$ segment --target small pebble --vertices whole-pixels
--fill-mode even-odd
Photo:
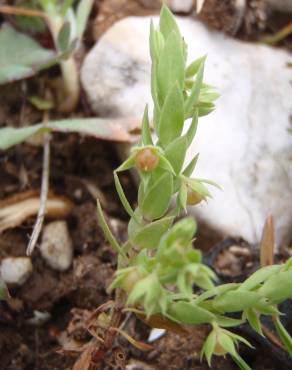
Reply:
[[[183,13],[187,14],[191,12],[193,8],[193,0],[167,0],[166,2],[170,9],[175,13]]]
[[[56,270],[61,271],[65,271],[71,266],[73,257],[73,246],[71,238],[68,229],[66,221],[56,221],[48,224],[44,227],[40,248],[40,252],[42,256],[50,267]]]
[[[167,330],[163,329],[153,328],[150,333],[148,338],[148,342],[150,343],[155,341],[159,339],[163,336],[165,335],[166,331]]]
[[[28,278],[32,272],[33,268],[31,260],[29,257],[8,257],[3,259],[0,266],[0,270],[1,276],[5,283],[10,284],[22,285]]]

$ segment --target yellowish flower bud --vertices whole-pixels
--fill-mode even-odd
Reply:
[[[196,205],[200,203],[201,201],[205,199],[205,197],[190,188],[188,189],[187,198],[187,205]]]
[[[137,168],[142,171],[149,172],[150,172],[156,169],[159,163],[159,158],[158,156],[153,149],[149,148],[146,148],[139,151],[138,152],[135,159],[135,163]]]

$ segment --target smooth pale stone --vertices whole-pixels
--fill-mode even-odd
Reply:
[[[220,33],[211,31],[198,21],[177,17],[179,27],[188,45],[189,62],[207,53],[205,82],[216,86],[221,95],[214,113],[200,119],[197,136],[187,155],[187,163],[197,152],[201,152],[198,164],[193,176],[211,179],[221,185],[222,191],[212,188],[213,199],[192,209],[191,212],[214,229],[228,236],[240,236],[252,243],[259,242],[266,217],[271,213],[275,218],[277,242],[284,243],[291,239],[292,221],[292,137],[287,131],[292,106],[291,71],[287,65],[292,59],[286,51],[262,45],[240,42]],[[81,71],[82,83],[95,112],[105,116],[141,117],[146,103],[152,107],[150,91],[150,61],[148,45],[150,18],[130,17],[116,23],[100,40],[87,55]]]
[[[0,271],[0,275],[6,284],[13,284],[20,285],[24,284],[31,274],[33,270],[31,259],[28,257],[8,257],[1,260]]]
[[[292,12],[292,0],[266,0],[267,2],[270,6],[272,8],[275,10],[277,10],[283,12]]]
[[[193,0],[167,0],[166,2],[170,9],[175,13],[186,13],[186,14],[191,12],[194,4]]]
[[[151,343],[159,339],[166,334],[166,330],[164,329],[154,328],[152,329],[151,330],[148,338],[148,342]]]
[[[60,271],[65,271],[71,266],[73,257],[73,246],[71,238],[68,231],[67,223],[64,221],[55,221],[48,224],[44,227],[40,248],[40,252],[42,256],[46,261],[49,266],[54,269]]]

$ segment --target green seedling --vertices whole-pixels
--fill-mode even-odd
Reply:
[[[186,153],[195,136],[199,117],[208,114],[214,110],[214,101],[218,96],[214,89],[203,81],[205,56],[187,66],[187,48],[172,13],[164,5],[162,9],[158,29],[151,23],[150,30],[150,48],[152,63],[151,91],[154,105],[153,124],[155,135],[152,136],[147,106],[142,121],[142,135],[140,144],[132,149],[128,159],[115,170],[114,177],[116,188],[121,201],[130,218],[128,226],[128,240],[120,246],[107,225],[98,202],[98,217],[106,237],[118,254],[118,265],[115,277],[109,289],[117,292],[117,306],[136,313],[147,322],[157,323],[159,317],[164,319],[164,329],[182,325],[208,324],[212,329],[203,346],[202,353],[211,367],[212,356],[224,356],[229,354],[241,369],[250,370],[249,365],[239,356],[238,343],[250,345],[246,339],[234,333],[231,328],[246,322],[262,336],[261,316],[268,315],[274,317],[275,327],[285,347],[291,353],[292,339],[281,323],[277,305],[292,297],[292,260],[288,260],[285,264],[266,266],[257,271],[241,284],[227,284],[216,286],[216,275],[211,269],[203,264],[201,252],[192,246],[197,225],[192,217],[175,220],[185,214],[187,207],[202,203],[211,196],[209,188],[215,184],[209,180],[192,177],[198,159],[198,155],[189,163],[185,164]],[[134,210],[127,199],[119,179],[120,172],[135,168],[139,176],[140,182],[138,191],[137,206]],[[191,121],[188,129],[186,125],[187,118]],[[238,319],[234,318],[236,312]]]
[[[93,0],[80,0],[75,8],[73,6],[74,0],[65,1],[49,0],[38,0],[36,1],[24,1],[21,7],[0,6],[0,12],[9,13],[16,15],[19,26],[25,29],[42,31],[46,26],[51,34],[54,44],[54,51],[43,48],[33,39],[27,35],[17,31],[12,27],[6,24],[0,29],[0,62],[2,66],[0,74],[0,83],[4,83],[26,77],[31,76],[42,69],[50,67],[58,62],[62,75],[62,92],[58,108],[61,112],[71,112],[76,106],[78,102],[80,93],[78,69],[74,58],[74,54],[78,47],[82,38],[93,3]]]

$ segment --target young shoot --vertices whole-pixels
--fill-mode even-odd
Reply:
[[[249,366],[238,353],[239,342],[251,346],[246,339],[233,332],[232,329],[247,321],[253,329],[262,336],[261,317],[265,315],[274,317],[275,328],[288,352],[292,350],[292,340],[280,321],[280,313],[277,306],[284,301],[292,297],[292,260],[288,260],[285,264],[267,266],[258,270],[243,283],[225,284],[216,286],[216,276],[212,269],[203,264],[201,252],[192,246],[197,225],[192,217],[181,218],[187,212],[187,206],[194,206],[204,201],[211,196],[208,186],[217,186],[212,181],[192,177],[198,160],[197,154],[190,163],[185,164],[186,153],[195,136],[199,117],[211,113],[214,109],[214,101],[218,96],[214,89],[203,81],[205,57],[201,57],[187,66],[187,47],[176,23],[175,19],[167,7],[163,6],[158,27],[151,23],[150,28],[150,49],[152,64],[151,89],[154,109],[153,114],[154,135],[152,136],[147,106],[143,115],[141,143],[132,149],[130,156],[114,172],[116,188],[121,201],[130,217],[128,228],[128,240],[120,246],[106,225],[100,206],[98,210],[99,220],[107,238],[119,255],[115,278],[109,290],[117,289],[117,306],[137,312],[149,322],[157,322],[157,317],[163,317],[165,326],[171,330],[176,325],[188,325],[207,324],[212,328],[202,349],[202,355],[211,366],[212,356],[225,356],[229,354],[241,369],[250,370]],[[140,178],[137,201],[137,207],[133,209],[127,199],[119,179],[119,172],[135,168]],[[190,127],[185,131],[185,121],[191,119]],[[181,220],[175,221],[179,215]]]

